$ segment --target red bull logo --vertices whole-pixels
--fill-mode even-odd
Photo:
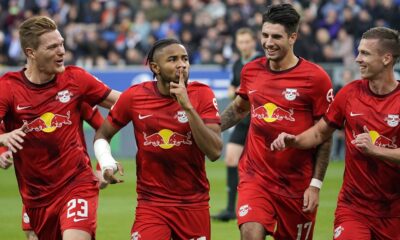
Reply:
[[[24,124],[27,124],[27,127],[25,131],[26,133],[34,131],[38,132],[41,131],[48,133],[55,131],[57,128],[61,128],[64,125],[71,125],[72,123],[70,120],[70,110],[69,112],[68,110],[67,115],[54,114],[50,112],[47,112],[43,114],[39,117],[35,119],[30,122],[23,120]]]
[[[255,109],[253,105],[252,108],[252,117],[258,119],[262,119],[267,122],[272,122],[285,120],[290,121],[295,121],[295,119],[293,116],[293,109],[286,110],[280,107],[279,107],[273,103],[267,103],[263,105],[256,108]]]
[[[172,131],[168,129],[163,129],[158,132],[148,135],[145,133],[143,133],[145,141],[143,145],[148,146],[150,145],[154,147],[159,147],[165,149],[169,149],[175,146],[180,146],[183,144],[190,145],[192,144],[191,137],[191,132],[189,132],[185,135],[175,132]]]
[[[397,148],[396,141],[396,136],[391,139],[378,133],[378,132],[374,130],[369,130],[365,125],[364,128],[364,132],[369,134],[372,142],[374,145],[385,148],[390,148],[394,149]],[[353,130],[353,136],[355,140],[356,136],[356,135],[354,131]]]

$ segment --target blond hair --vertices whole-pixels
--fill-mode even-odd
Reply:
[[[26,56],[26,48],[38,49],[39,43],[39,37],[44,34],[50,32],[57,30],[57,25],[53,20],[46,16],[35,16],[24,21],[19,27],[19,33],[21,46]]]

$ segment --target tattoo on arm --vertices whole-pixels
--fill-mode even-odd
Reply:
[[[223,112],[221,115],[221,130],[223,131],[235,125],[241,121],[248,113],[250,111],[246,111],[246,110],[241,108],[234,103],[236,102],[232,102]]]
[[[332,142],[332,138],[331,137],[318,146],[316,156],[316,161],[314,169],[313,178],[315,178],[320,179],[322,182],[324,178],[325,177],[326,171],[329,164],[329,160]]]

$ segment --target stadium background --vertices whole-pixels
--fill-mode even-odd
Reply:
[[[362,32],[373,26],[388,26],[396,29],[400,29],[400,0],[318,0],[286,1],[244,0],[55,0],[0,0],[0,73],[19,69],[24,65],[25,59],[19,45],[18,26],[24,19],[34,15],[48,15],[57,22],[64,37],[66,50],[65,63],[78,65],[91,72],[111,87],[121,91],[138,82],[150,80],[152,76],[144,65],[146,53],[153,42],[160,38],[169,37],[179,38],[188,49],[192,66],[191,79],[203,82],[211,86],[217,96],[220,110],[223,110],[229,101],[226,96],[226,91],[230,81],[230,65],[239,57],[234,45],[234,32],[241,27],[249,27],[258,32],[261,27],[263,11],[268,3],[289,2],[295,5],[302,17],[298,40],[295,46],[295,51],[297,55],[321,64],[331,77],[336,88],[343,86],[342,75],[345,70],[357,77],[357,66],[354,61]],[[126,169],[125,183],[102,191],[100,201],[97,239],[128,239],[135,205],[135,171],[133,161],[135,151],[132,127],[128,126],[113,139],[112,146],[114,155],[122,161]],[[20,228],[20,209],[21,203],[13,170],[0,172],[0,239],[24,239]],[[343,162],[333,161],[329,167],[321,195],[321,199],[314,239],[331,239],[333,214],[343,172]],[[215,213],[225,207],[225,170],[222,161],[207,164],[207,171],[211,186],[211,212]],[[227,223],[212,222],[212,239],[239,239],[235,221]],[[92,147],[93,131],[86,125],[85,131],[90,153],[93,154]],[[225,132],[222,137],[226,140],[229,133]],[[102,110],[104,116],[107,112]]]

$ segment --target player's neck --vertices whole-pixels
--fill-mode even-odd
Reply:
[[[35,67],[28,64],[26,69],[24,73],[27,79],[31,82],[35,84],[44,84],[54,79],[55,74],[47,74],[41,71]]]
[[[170,84],[160,80],[157,80],[157,88],[159,92],[162,96],[166,96],[169,97],[170,95]]]
[[[285,56],[282,60],[278,61],[269,61],[269,66],[271,70],[276,71],[283,71],[292,68],[298,64],[299,58],[293,53]]]
[[[369,79],[369,87],[372,92],[378,95],[385,95],[390,93],[395,90],[398,86],[398,81],[395,79],[393,71],[387,72],[389,71],[383,71],[379,76],[379,77],[373,79]]]

